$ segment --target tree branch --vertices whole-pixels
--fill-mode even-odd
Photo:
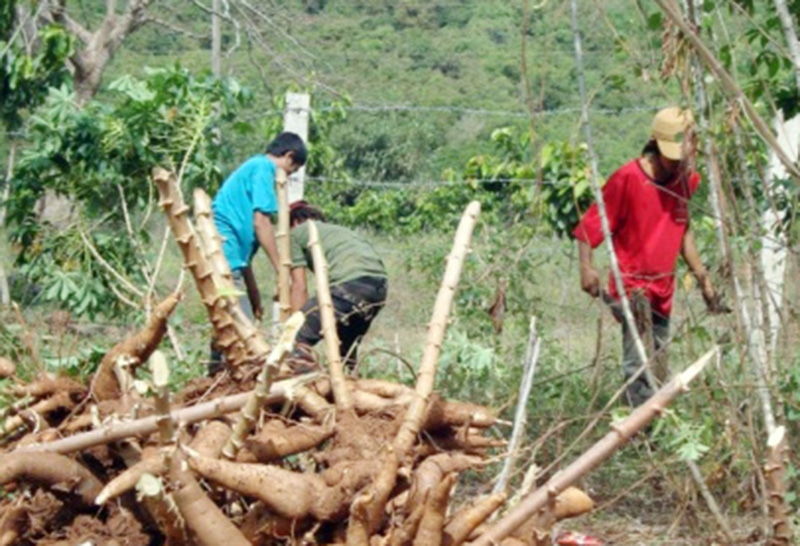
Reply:
[[[83,43],[88,45],[91,41],[93,37],[93,34],[80,24],[69,16],[66,12],[64,4],[60,4],[53,6],[50,15],[54,21],[63,25],[66,29],[68,31],[78,37]]]

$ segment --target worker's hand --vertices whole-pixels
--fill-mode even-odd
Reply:
[[[716,293],[708,275],[701,280],[701,291],[709,313],[714,314],[724,314],[731,313],[731,309],[727,305],[723,303],[721,294]]]
[[[598,297],[600,293],[600,280],[596,270],[590,266],[583,266],[581,269],[581,289],[593,297]]]
[[[255,301],[251,301],[254,318],[259,321],[263,318],[263,309],[260,296],[255,299]]]

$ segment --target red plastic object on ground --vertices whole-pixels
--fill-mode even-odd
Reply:
[[[555,544],[562,546],[603,546],[603,541],[598,538],[574,532],[561,532],[556,538]]]

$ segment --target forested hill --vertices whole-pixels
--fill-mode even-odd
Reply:
[[[538,113],[533,126],[543,141],[578,138],[579,105],[569,2],[531,2],[525,54],[532,101],[527,105],[521,78],[523,3],[494,0],[362,0],[358,1],[294,0],[285,2],[231,2],[231,18],[223,23],[223,71],[254,91],[255,98],[251,121],[274,109],[273,98],[290,86],[313,90],[316,107],[346,98],[351,102],[347,120],[334,128],[332,142],[346,158],[346,167],[354,178],[369,180],[437,180],[445,168],[460,168],[469,157],[488,149],[491,130],[504,126],[528,127],[530,106]],[[628,0],[580,1],[588,89],[592,96],[592,116],[604,171],[636,153],[646,135],[652,107],[679,99],[658,78],[657,32],[648,30],[656,8]],[[192,69],[207,70],[210,65],[210,15],[194,3],[174,0],[155,4],[150,8],[156,20],[129,37],[105,75],[105,83],[124,73],[140,73],[144,68],[180,63]],[[243,144],[243,157],[262,145],[251,139]]]

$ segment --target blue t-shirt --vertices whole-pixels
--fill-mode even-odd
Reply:
[[[241,269],[248,266],[258,248],[258,243],[254,226],[254,214],[257,210],[268,215],[277,212],[278,204],[274,186],[276,166],[269,158],[262,154],[250,158],[232,173],[225,181],[213,201],[212,209],[216,226],[223,239],[223,250],[231,270]]]

